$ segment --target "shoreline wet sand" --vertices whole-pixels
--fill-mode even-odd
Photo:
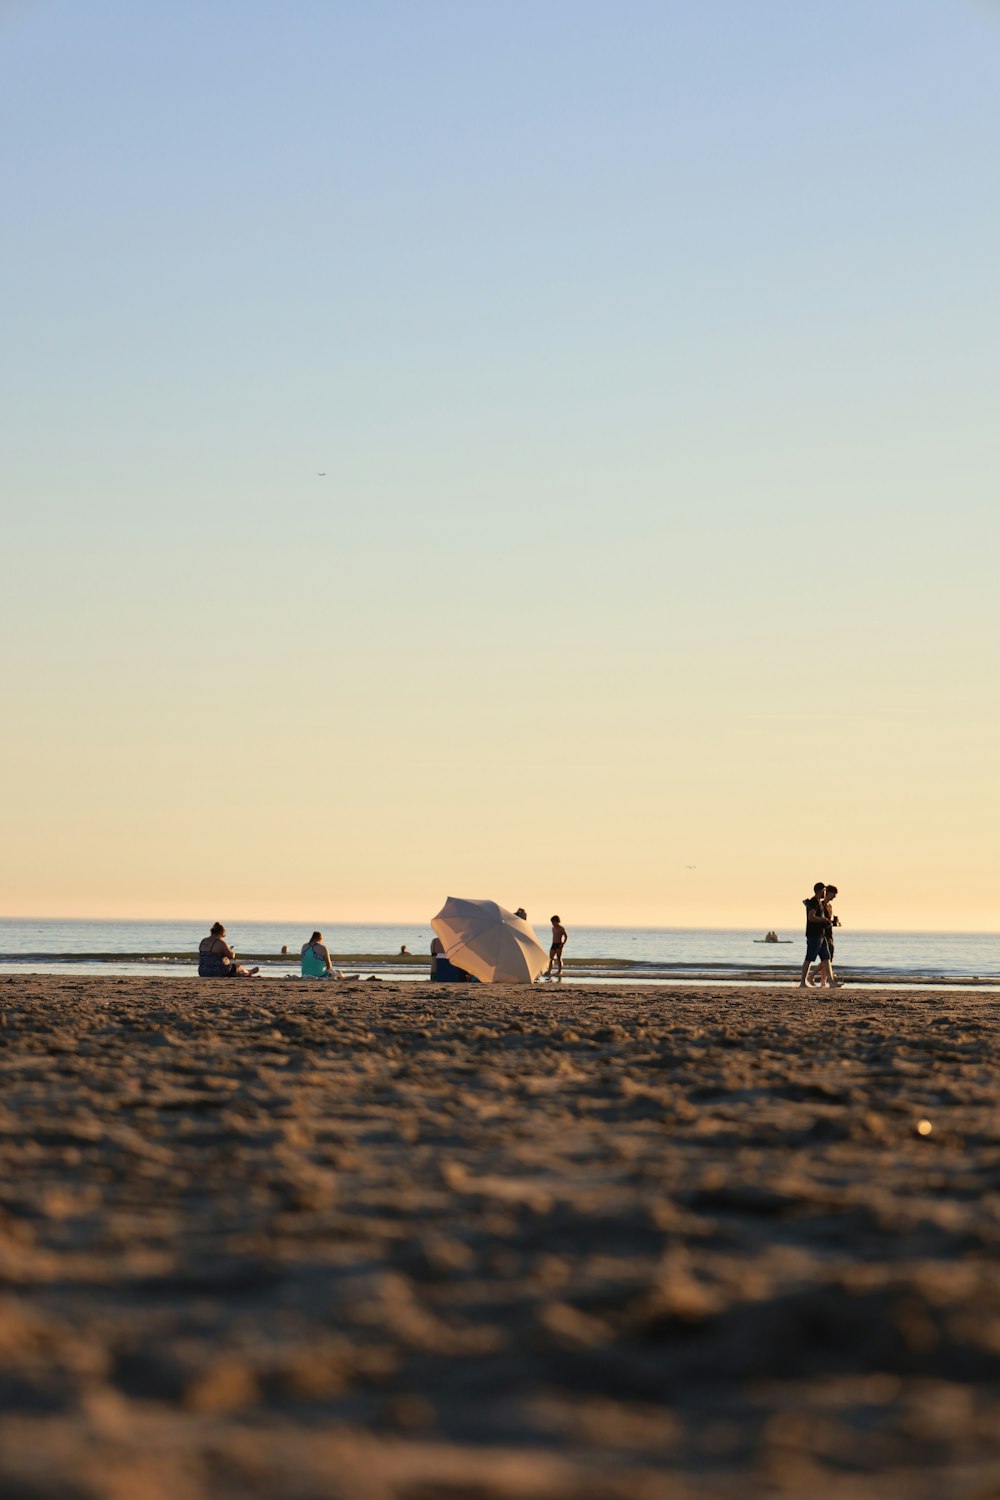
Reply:
[[[633,961],[617,959],[566,959],[565,972],[559,984],[632,988],[718,987],[772,990],[797,985],[801,968],[800,962],[743,967],[727,961],[715,963]],[[95,979],[163,977],[190,979],[197,977],[197,954],[188,953],[113,952],[0,954],[0,978],[18,976],[85,977]],[[907,991],[961,989],[1000,993],[1000,974],[942,973],[924,969],[892,970],[837,964],[842,987]],[[425,983],[429,980],[430,956],[369,953],[335,954],[334,967],[357,979],[377,978],[384,982]],[[263,980],[284,980],[300,978],[298,956],[240,951],[239,963],[258,967]]]
[[[0,1493],[8,1500],[515,1500],[686,1500],[759,1495],[834,1500],[974,1500],[1000,1493],[1000,1188],[1000,1000],[952,988],[915,993],[602,986],[530,989],[64,976],[0,975]]]

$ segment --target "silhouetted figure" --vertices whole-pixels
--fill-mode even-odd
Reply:
[[[567,930],[562,926],[559,915],[551,916],[552,932],[552,940],[549,953],[549,967],[544,975],[551,979],[554,965],[556,969],[557,977],[561,978],[563,963],[562,953],[568,939]]]
[[[806,955],[802,968],[799,987],[807,987],[810,966],[818,959],[820,966],[820,985],[827,988],[832,982],[829,947],[826,936],[826,930],[829,920],[825,906],[826,887],[824,882],[816,882],[813,895],[803,901],[806,911]]]

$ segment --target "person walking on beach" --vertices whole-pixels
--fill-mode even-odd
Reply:
[[[568,939],[567,931],[561,924],[559,915],[551,916],[552,932],[552,940],[549,955],[549,966],[545,973],[546,978],[552,978],[553,966],[556,965],[557,977],[561,979],[563,964],[562,953]]]
[[[841,925],[839,918],[832,912],[832,904],[838,893],[838,888],[834,885],[826,885],[823,901],[823,908],[825,916],[824,933],[829,953],[829,971],[831,985],[838,986],[843,982],[836,979],[833,966],[833,962],[835,951],[834,928]]]
[[[825,882],[816,882],[813,896],[803,900],[806,911],[806,954],[801,973],[799,987],[806,988],[809,984],[808,974],[811,966],[818,958],[820,965],[820,987],[826,987],[832,983],[829,949],[826,937],[826,926],[828,919],[824,904],[826,889]]]
[[[226,930],[221,923],[215,922],[212,927],[209,935],[200,942],[199,949],[199,958],[198,971],[199,977],[254,977],[259,971],[258,966],[248,969],[238,964],[235,952],[225,939]]]

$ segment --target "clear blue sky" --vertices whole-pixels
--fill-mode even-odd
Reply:
[[[499,831],[456,872],[485,895],[494,869],[511,882],[528,838],[544,905],[571,891],[589,919],[702,920],[724,904],[728,869],[764,859],[763,888],[800,884],[826,849],[854,881],[885,890],[911,871],[942,888],[929,926],[969,909],[996,838],[991,758],[996,749],[996,403],[1000,382],[1000,6],[967,0],[848,0],[816,7],[789,0],[354,3],[30,3],[0,4],[4,326],[0,363],[0,483],[5,501],[4,663],[19,709],[5,773],[26,787],[22,879],[0,891],[4,909],[86,910],[95,840],[107,875],[93,910],[165,909],[153,867],[184,877],[185,815],[210,787],[245,838],[197,900],[238,888],[253,848],[275,854],[248,872],[261,914],[278,913],[295,830],[311,817],[345,863],[324,896],[343,907],[373,838],[382,854],[355,915],[418,915],[450,870],[426,867],[425,810],[478,799],[469,765],[489,769]],[[702,907],[676,884],[696,845],[710,849]],[[836,760],[838,798],[813,782],[812,755]],[[86,718],[90,752],[70,754],[64,728]],[[776,829],[746,813],[756,801],[785,810]],[[817,794],[823,814],[803,845],[801,812]],[[565,828],[547,846],[553,785]]]

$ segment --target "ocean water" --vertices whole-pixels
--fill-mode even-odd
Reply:
[[[803,932],[793,928],[779,933],[781,946],[760,943],[762,932],[744,929],[571,927],[567,958],[586,962],[572,965],[568,978],[629,982],[709,977],[723,981],[749,976],[786,982],[801,963],[804,952]],[[193,956],[206,929],[195,922],[73,920],[0,918],[0,972],[119,973],[192,973],[196,966]],[[835,965],[844,976],[871,980],[904,975],[914,983],[944,978],[1000,982],[1000,934],[857,932],[838,930]],[[412,954],[426,958],[433,933],[429,922],[409,924],[322,925],[334,958],[356,971],[388,978],[420,980],[428,975],[425,966],[392,961],[404,944]],[[298,972],[298,952],[313,929],[288,922],[231,922],[226,935],[241,957],[261,963],[263,973],[278,975]],[[540,941],[547,947],[550,927],[543,923],[536,928]],[[288,946],[289,957],[281,957],[281,946]]]

